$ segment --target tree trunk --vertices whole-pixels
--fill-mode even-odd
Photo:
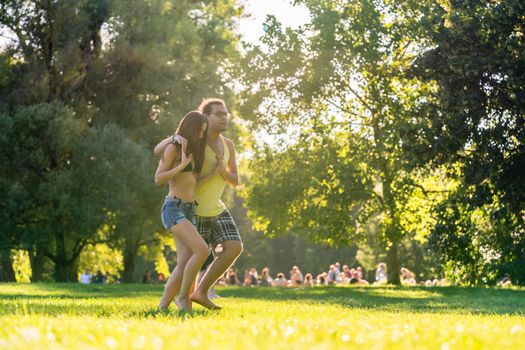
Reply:
[[[55,260],[55,267],[54,276],[56,282],[78,282],[78,269],[79,261],[78,257],[75,259],[67,258],[65,253],[58,256]]]
[[[4,282],[16,282],[16,277],[15,272],[13,268],[11,254],[11,249],[7,249],[3,248],[5,249],[0,249],[0,261],[1,273],[0,280]]]
[[[69,270],[69,264],[67,263],[67,259],[63,258],[58,258],[55,262],[54,276],[56,282],[69,282],[70,275]]]
[[[68,273],[68,278],[70,282],[78,282],[79,280],[78,270],[79,268],[79,258],[75,258],[74,261],[69,264]]]
[[[31,282],[43,281],[44,267],[47,259],[40,249],[36,248],[30,248],[29,253],[30,263],[32,272],[31,277]]]
[[[122,282],[127,283],[132,283],[134,282],[133,278],[135,266],[135,260],[138,248],[138,244],[133,240],[129,238],[125,240],[123,259],[124,269],[122,275]]]
[[[388,282],[397,285],[401,285],[400,276],[400,270],[398,258],[398,242],[392,243],[392,244],[387,252],[387,266]]]

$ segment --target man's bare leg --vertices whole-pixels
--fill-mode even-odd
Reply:
[[[242,242],[238,241],[222,241],[223,251],[217,256],[208,269],[206,273],[194,291],[190,296],[191,300],[209,309],[220,309],[221,307],[212,302],[208,297],[208,291],[211,287],[218,279],[235,261],[242,251],[243,247]]]

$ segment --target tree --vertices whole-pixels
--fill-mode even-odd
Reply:
[[[416,158],[419,162],[454,163],[461,171],[456,175],[461,184],[446,204],[440,206],[438,213],[439,221],[432,235],[433,246],[441,252],[442,260],[451,275],[468,284],[492,282],[507,275],[515,282],[523,283],[525,260],[524,185],[525,153],[524,139],[525,131],[525,94],[523,88],[525,84],[525,44],[522,39],[524,31],[525,6],[519,1],[504,1],[495,3],[488,1],[441,1],[442,8],[434,12],[430,20],[424,23],[431,49],[421,53],[412,66],[413,75],[438,87],[422,109],[421,117],[427,120],[428,127],[414,136],[410,142],[419,151]]]
[[[433,86],[408,77],[406,73],[419,47],[425,47],[418,18],[425,18],[434,7],[414,1],[405,2],[360,0],[348,2],[318,1],[304,1],[311,14],[311,24],[297,30],[283,30],[275,18],[269,17],[266,24],[267,31],[262,40],[264,47],[249,47],[240,76],[246,88],[243,92],[244,115],[252,116],[251,121],[258,126],[266,124],[266,131],[271,134],[292,133],[292,137],[282,138],[278,147],[257,149],[251,169],[253,175],[245,195],[256,222],[273,234],[293,227],[319,240],[339,244],[364,240],[366,224],[374,219],[379,221],[379,238],[388,256],[389,281],[399,283],[398,245],[409,232],[402,222],[402,209],[416,189],[421,187],[413,173],[414,163],[403,148],[406,130],[419,123],[417,110]]]
[[[128,170],[130,161],[141,170],[153,172],[151,162],[147,165],[149,153],[141,146],[128,139],[124,133],[115,126],[107,125],[102,128],[89,128],[75,117],[71,110],[57,104],[45,104],[19,108],[13,115],[3,114],[0,119],[3,132],[1,140],[2,148],[11,151],[2,155],[2,188],[5,194],[2,206],[6,208],[5,222],[9,224],[9,229],[1,233],[10,237],[12,244],[18,244],[27,249],[34,246],[54,262],[56,281],[77,281],[76,266],[78,257],[85,245],[96,243],[97,232],[106,224],[112,225],[116,213],[128,205],[133,184],[128,179],[136,180]]]
[[[18,229],[7,227],[1,231],[12,238],[5,241],[14,246],[22,244],[29,250],[36,278],[42,275],[39,270],[45,260],[43,252],[55,263],[55,275],[61,280],[75,280],[77,258],[84,245],[101,241],[124,250],[124,278],[130,281],[138,248],[148,243],[160,226],[155,205],[162,195],[153,185],[154,159],[150,151],[158,140],[173,132],[178,121],[188,110],[195,109],[201,98],[211,94],[223,95],[227,99],[232,99],[223,68],[236,53],[237,35],[233,32],[234,21],[244,10],[233,1],[148,1],[92,0],[70,1],[9,0],[0,2],[0,28],[8,30],[15,39],[0,56],[0,109],[4,123],[28,128],[19,132],[14,130],[4,138],[6,149],[14,153],[2,159],[3,174],[10,174],[21,160],[34,187],[20,185],[15,177],[5,180],[5,205],[11,209],[8,222]],[[36,157],[20,143],[28,129],[36,141],[32,144],[44,159],[34,168],[29,166]],[[48,111],[55,107],[60,115],[67,115],[67,125],[53,125],[56,120]],[[50,134],[53,127],[59,143],[31,126],[32,118],[36,118],[45,132]],[[40,209],[32,231],[25,227],[26,215],[31,218],[36,209]],[[83,210],[94,216],[82,227],[73,220],[83,218]],[[99,240],[98,230],[105,225],[112,229],[105,238]],[[85,192],[77,187],[76,176],[85,181]],[[68,212],[66,203],[81,203]],[[13,144],[23,148],[22,154],[16,154]],[[61,209],[48,211],[48,206]],[[99,177],[104,173],[108,175],[108,179]],[[33,187],[46,192],[34,192]],[[44,114],[49,121],[40,120]]]

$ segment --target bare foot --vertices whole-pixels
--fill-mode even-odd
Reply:
[[[168,307],[164,307],[159,305],[156,310],[156,314],[157,313],[165,314],[169,312],[169,311]]]
[[[186,298],[181,298],[180,296],[175,299],[175,303],[179,310],[183,311],[192,312],[191,301]]]
[[[208,309],[213,310],[219,310],[223,308],[219,306],[212,302],[208,297],[201,294],[197,292],[195,292],[191,294],[190,299]]]

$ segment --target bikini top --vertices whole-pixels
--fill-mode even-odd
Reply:
[[[184,172],[188,172],[193,171],[193,165],[191,161],[182,171]]]

